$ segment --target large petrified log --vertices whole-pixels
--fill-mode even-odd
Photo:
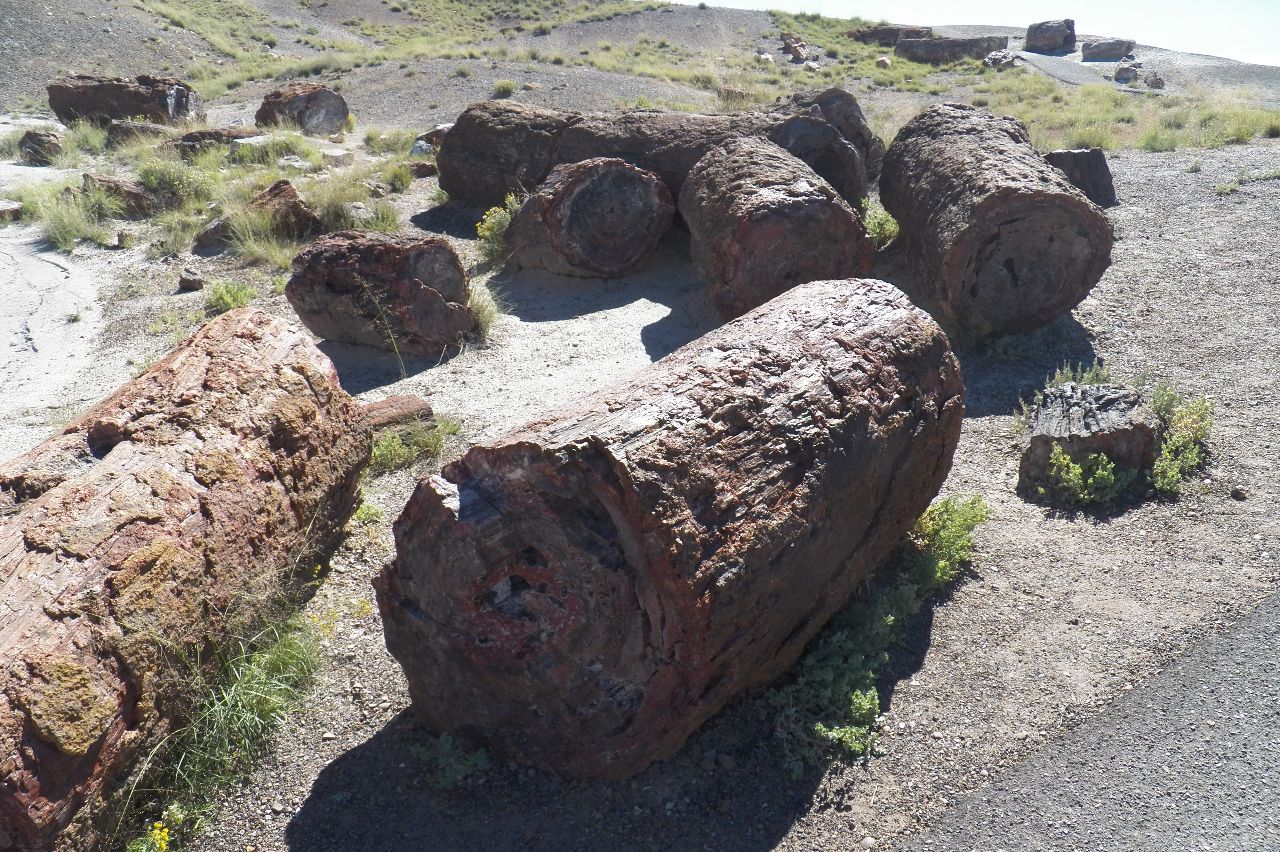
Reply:
[[[514,263],[520,267],[544,269],[564,275],[584,277],[617,277],[635,272],[645,264],[672,223],[675,206],[669,190],[659,177],[616,158],[599,158],[557,166],[514,215],[505,236]]]
[[[470,306],[469,278],[449,240],[440,236],[396,237],[371,232],[345,231],[327,235],[311,244],[295,258],[284,294],[306,326],[319,337],[410,354],[438,357],[476,329],[478,319]]]
[[[956,61],[967,58],[982,59],[991,53],[1008,47],[1008,36],[982,36],[965,38],[953,37],[903,38],[895,43],[895,55],[905,59],[922,63],[938,64]]]
[[[697,727],[734,697],[785,672],[819,628],[888,554],[935,494],[949,470],[963,415],[962,380],[946,337],[934,322],[889,284],[848,279],[807,283],[687,345],[625,383],[469,453],[418,486],[395,526],[397,557],[375,581],[389,649],[405,669],[416,713],[437,730],[471,730],[516,759],[576,776],[625,777],[674,752]]]
[[[841,197],[806,164],[765,139],[745,138],[732,140],[706,154],[691,171],[680,194],[679,210],[690,231],[693,261],[710,292],[713,304],[724,319],[735,318],[789,289],[809,281],[850,277],[869,270],[875,250],[857,215]]]
[[[193,121],[203,121],[206,117],[198,94],[190,84],[176,78],[142,75],[132,79],[100,77],[91,75],[74,75],[55,79],[47,87],[49,104],[57,119],[66,125],[79,119],[106,125],[111,121],[133,119],[164,124],[175,124]]]
[[[1084,299],[1109,266],[1114,233],[1108,217],[1033,149],[1025,125],[1011,117],[999,118],[968,105],[942,104],[926,110],[903,127],[886,153],[880,183],[881,202],[899,223],[902,254],[914,265],[918,280],[901,282],[910,295],[944,324],[977,336],[1024,332],[1049,323]]]
[[[794,115],[782,112],[709,115],[650,110],[584,114],[499,100],[477,103],[465,110],[445,136],[437,158],[441,187],[455,200],[480,206],[500,206],[507,194],[532,192],[556,165],[603,157],[618,158],[662,177],[673,197],[677,197],[687,173],[706,152],[732,138],[755,135],[767,138],[804,160],[852,204],[859,204],[866,193],[865,167],[859,150],[825,119],[817,106]]]
[[[824,90],[806,91],[777,99],[770,111],[783,114],[811,114],[815,108],[820,112],[823,118],[857,149],[862,157],[868,183],[878,176],[885,146],[883,141],[873,133],[855,97],[846,90],[836,86]]]
[[[884,47],[894,46],[900,39],[925,39],[933,37],[932,27],[927,27],[903,25],[878,25],[847,31],[846,36],[854,40],[867,44],[873,44]]]
[[[1076,44],[1075,22],[1071,19],[1058,19],[1031,24],[1027,29],[1024,44],[1024,50],[1034,52],[1045,53],[1072,52]]]
[[[319,84],[295,81],[267,94],[255,115],[255,124],[259,127],[272,127],[284,124],[296,126],[305,133],[313,135],[328,135],[343,130],[350,116],[349,108],[342,95],[330,88]]]
[[[1114,206],[1118,203],[1112,174],[1106,159],[1105,153],[1100,147],[1090,149],[1066,149],[1049,152],[1044,155],[1046,161],[1063,172],[1072,184],[1083,192],[1090,201],[1103,208]]]
[[[354,507],[358,478],[370,454],[370,438],[359,407],[341,388],[333,367],[304,334],[256,309],[240,309],[215,320],[140,377],[128,383],[46,443],[0,467],[0,849],[85,849],[97,846],[99,828],[125,795],[139,765],[186,716],[192,672],[181,662],[205,659],[224,642],[256,631],[269,601],[300,590],[317,561],[332,551]]]

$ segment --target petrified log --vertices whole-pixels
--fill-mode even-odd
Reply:
[[[159,199],[139,184],[132,181],[86,172],[82,178],[82,188],[84,192],[98,191],[116,200],[121,206],[121,211],[124,215],[132,217],[144,217],[154,214],[161,204]]]
[[[476,315],[469,306],[469,278],[450,242],[442,237],[393,237],[374,232],[345,231],[327,235],[311,244],[295,258],[284,294],[305,325],[319,337],[410,354],[437,357],[450,347],[455,346],[478,325]]]
[[[850,277],[869,270],[875,251],[857,215],[841,197],[807,165],[767,140],[749,138],[732,140],[708,153],[692,170],[679,196],[679,210],[690,231],[693,262],[710,292],[714,304],[723,319],[735,318],[789,289],[814,280]]]
[[[1027,28],[1024,44],[1024,50],[1033,52],[1046,53],[1070,52],[1075,49],[1076,41],[1075,24],[1073,19],[1060,19],[1034,23]]]
[[[878,175],[884,151],[884,142],[873,133],[855,97],[848,91],[836,86],[824,90],[808,91],[778,98],[770,111],[789,115],[800,114],[812,114],[814,109],[858,150],[863,159],[867,182],[874,181]]]
[[[397,558],[374,580],[389,649],[405,669],[415,711],[436,730],[470,730],[518,760],[577,776],[627,777],[676,750],[696,728],[735,696],[773,680],[792,664],[815,633],[890,552],[937,492],[950,466],[963,418],[962,380],[944,333],[900,292],[881,281],[847,280],[804,284],[668,356],[625,383],[468,453],[438,476],[422,480],[395,526]]]
[[[197,130],[188,132],[168,143],[185,159],[191,159],[204,151],[223,145],[229,146],[234,140],[249,138],[259,135],[260,131],[254,128],[240,127],[226,127]]]
[[[296,239],[301,239],[321,230],[323,224],[315,213],[303,200],[289,180],[281,178],[251,200],[246,209],[250,215],[262,215],[270,218],[277,233]],[[235,227],[234,219],[228,215],[213,220],[198,232],[193,242],[194,247],[198,249],[216,248],[228,244],[232,239]]]
[[[1133,40],[1111,38],[1084,42],[1081,47],[1082,61],[1120,61],[1133,52],[1136,44]]]
[[[303,82],[293,82],[266,95],[255,116],[255,124],[259,127],[270,127],[284,124],[298,126],[305,134],[328,135],[343,130],[350,116],[349,108],[341,94],[330,88],[319,84]]]
[[[706,152],[730,139],[745,136],[760,136],[770,139],[808,163],[844,197],[856,206],[865,195],[865,169],[860,152],[815,109],[800,114],[758,113],[707,115],[648,110],[584,114],[499,100],[477,103],[465,110],[446,135],[437,157],[441,187],[455,200],[479,206],[501,205],[507,194],[530,192],[543,182],[553,166],[602,157],[618,158],[660,176],[674,199],[690,169]]]
[[[556,166],[537,190],[528,197],[513,218],[505,235],[513,263],[521,267],[544,269],[564,275],[584,277],[616,277],[634,273],[646,263],[674,219],[674,202],[665,184],[657,176],[618,159],[600,158]]]
[[[63,152],[62,137],[57,133],[52,131],[28,130],[21,137],[18,144],[18,150],[21,160],[29,165],[40,166],[51,166]]]
[[[983,36],[968,38],[942,37],[922,38],[903,38],[895,43],[895,55],[913,61],[924,63],[937,64],[956,61],[967,58],[981,59],[992,52],[1008,48],[1008,36]]]
[[[140,139],[165,139],[175,132],[165,125],[131,120],[112,120],[107,129],[107,146],[112,147],[119,147]]]
[[[932,27],[925,27],[902,25],[879,25],[847,31],[846,36],[862,43],[888,47],[894,46],[901,38],[914,39],[924,39],[933,37]]]
[[[105,125],[114,120],[138,120],[163,124],[175,124],[206,119],[200,97],[191,85],[177,78],[142,75],[135,78],[111,78],[88,75],[73,75],[56,79],[47,86],[48,99],[52,110],[62,123],[69,124],[77,120],[86,120]]]
[[[255,633],[271,601],[300,591],[317,561],[332,552],[354,507],[358,478],[370,455],[370,437],[357,404],[341,388],[331,362],[300,332],[256,309],[241,309],[219,317],[136,380],[129,382],[45,444],[0,467],[0,849],[87,849],[99,844],[98,830],[115,814],[144,758],[186,719],[192,673],[181,661],[210,658],[226,641]]]
[[[1113,236],[1107,216],[1033,149],[1025,125],[1011,117],[998,118],[968,105],[942,104],[926,110],[903,127],[886,153],[880,184],[881,202],[900,224],[899,244],[920,280],[901,283],[911,296],[944,324],[977,336],[1024,332],[1049,323],[1082,301],[1109,266]]]
[[[1108,165],[1104,151],[1100,148],[1090,149],[1068,149],[1052,151],[1044,155],[1046,161],[1051,165],[1061,170],[1072,184],[1083,192],[1090,201],[1103,208],[1115,206],[1118,202],[1114,187],[1113,177]]]
[[[376,430],[428,421],[433,418],[433,410],[429,403],[420,397],[411,395],[395,395],[384,399],[362,404],[362,413],[369,428]]]

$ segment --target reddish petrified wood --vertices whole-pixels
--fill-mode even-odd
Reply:
[[[282,179],[275,182],[252,199],[246,207],[249,212],[264,215],[270,219],[276,232],[294,239],[304,238],[322,229],[322,222],[308,204],[303,200],[289,180]],[[228,244],[234,236],[234,220],[227,215],[213,220],[198,232],[193,242],[195,248],[202,249],[214,248]]]
[[[915,270],[917,280],[902,280],[900,286],[949,328],[957,328],[975,337],[1025,332],[1052,322],[1083,300],[1109,266],[1113,239],[1112,227],[1105,214],[1068,181],[1067,177],[1037,154],[1022,123],[1011,117],[999,118],[969,105],[945,104],[927,109],[903,127],[886,153],[880,183],[880,200],[901,226],[896,245]]]
[[[789,668],[818,629],[892,550],[939,489],[948,471],[963,417],[962,380],[945,334],[900,292],[881,281],[851,280],[805,284],[671,354],[625,383],[468,453],[438,476],[421,481],[395,526],[397,557],[375,581],[389,649],[405,669],[416,713],[436,730],[472,730],[505,755],[574,776],[626,777],[676,750],[700,724],[742,691],[765,684]]]
[[[283,124],[295,126],[307,134],[326,135],[344,130],[350,116],[348,105],[340,94],[327,86],[305,82],[293,82],[266,95],[255,116],[255,124],[259,127],[271,127]]]
[[[190,84],[176,78],[141,75],[135,78],[112,78],[89,75],[72,75],[55,79],[46,87],[51,110],[63,124],[86,120],[105,125],[111,121],[136,119],[164,124],[174,124],[204,120],[206,116],[198,93]]]
[[[721,316],[730,320],[799,284],[816,280],[851,277],[869,270],[875,251],[857,215],[839,195],[803,162],[767,140],[746,138],[730,141],[707,154],[690,173],[680,195],[679,210],[690,231],[693,260]]]
[[[381,400],[365,403],[361,406],[366,425],[375,430],[429,421],[433,418],[433,410],[429,403],[420,397],[411,395],[394,395]]]
[[[672,222],[676,205],[662,180],[653,174],[613,158],[599,158],[555,167],[546,180],[525,201],[512,220],[505,236],[512,260],[519,267],[544,269],[564,275],[584,277],[618,277],[638,271],[649,259]]]
[[[825,119],[817,105],[794,114],[784,112],[706,115],[650,110],[584,114],[499,100],[477,103],[465,110],[446,135],[437,157],[441,186],[453,199],[477,206],[500,206],[508,193],[531,193],[556,165],[603,157],[617,158],[659,175],[675,198],[689,170],[708,151],[732,138],[757,135],[771,140],[809,164],[852,204],[859,204],[866,191],[865,167],[859,150]]]
[[[186,717],[192,672],[184,666],[258,629],[269,601],[299,591],[317,562],[333,550],[354,507],[358,479],[370,455],[370,437],[358,406],[341,388],[333,367],[304,334],[258,310],[241,308],[213,321],[144,374],[128,383],[46,443],[0,467],[0,849],[96,849],[142,763]]]

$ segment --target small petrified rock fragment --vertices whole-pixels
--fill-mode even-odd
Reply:
[[[296,239],[304,238],[321,230],[322,224],[316,214],[302,199],[288,179],[282,179],[273,184],[251,200],[247,207],[249,214],[257,213],[268,216],[274,223],[277,233]],[[226,245],[231,241],[234,225],[232,217],[224,216],[211,221],[196,235],[193,246],[198,249],[208,249]]]
[[[120,204],[123,214],[130,217],[145,217],[153,214],[160,208],[160,201],[153,194],[137,183],[123,179],[90,173],[84,173],[82,180],[83,191],[98,191],[114,199]]]
[[[393,237],[373,232],[343,231],[320,238],[297,256],[284,294],[306,326],[319,337],[410,354],[437,357],[475,330],[478,319],[468,305],[470,292],[468,276],[450,242],[443,237]]]
[[[374,580],[388,648],[405,670],[416,714],[435,730],[473,730],[507,756],[568,775],[624,778],[675,751],[701,724],[737,695],[770,682],[793,664],[813,635],[883,561],[938,491],[949,469],[963,419],[962,380],[946,337],[929,317],[883,281],[850,280],[807,283],[683,347],[629,380],[497,440],[474,447],[440,476],[422,479],[395,525],[397,558]]]
[[[19,141],[18,146],[19,155],[22,161],[32,166],[51,166],[63,152],[62,139],[58,133],[51,131],[29,130],[23,134]]]
[[[366,424],[372,429],[376,430],[428,421],[433,418],[433,410],[429,403],[420,397],[412,395],[395,395],[376,401],[362,404],[362,411]]]
[[[667,188],[659,177],[618,159],[598,158],[556,167],[514,215],[505,236],[514,264],[526,268],[539,268],[567,276],[608,278],[627,275],[639,270],[647,262],[673,221],[675,205]]]
[[[1114,187],[1113,177],[1106,159],[1105,152],[1100,148],[1058,150],[1045,154],[1046,161],[1066,174],[1069,181],[1086,195],[1090,201],[1103,208],[1115,206],[1118,202]]]
[[[255,116],[255,122],[258,127],[271,127],[283,124],[297,126],[305,134],[327,136],[343,130],[350,116],[348,105],[340,94],[329,87],[314,83],[294,82],[272,92],[265,97]]]
[[[857,215],[841,197],[807,165],[767,140],[746,138],[731,141],[709,152],[691,171],[679,198],[679,210],[690,231],[693,260],[719,313],[725,320],[735,318],[789,289],[809,281],[850,277],[868,270],[875,251]]]

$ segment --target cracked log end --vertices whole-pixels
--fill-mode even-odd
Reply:
[[[699,725],[741,692],[769,682],[794,662],[815,632],[893,549],[942,485],[958,439],[963,409],[961,377],[946,337],[931,319],[883,281],[848,280],[807,283],[673,353],[625,383],[468,453],[438,476],[421,481],[395,526],[397,557],[375,581],[389,649],[405,669],[416,712],[436,730],[468,730],[515,759],[574,776],[627,777],[675,751]]]

